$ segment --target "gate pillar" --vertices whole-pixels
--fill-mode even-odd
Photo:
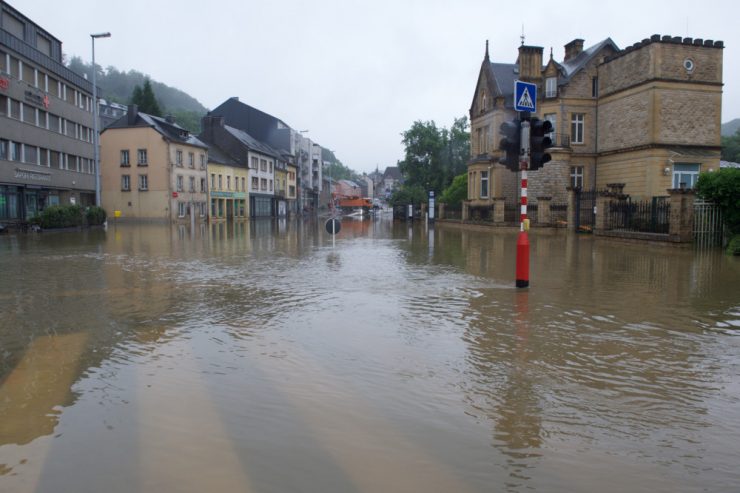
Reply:
[[[669,234],[671,241],[684,243],[693,241],[694,201],[695,197],[693,189],[669,189],[668,192],[670,196],[669,200],[670,204],[669,229]]]

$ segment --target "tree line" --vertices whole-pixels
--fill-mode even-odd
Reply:
[[[100,96],[109,101],[121,104],[137,104],[142,111],[159,116],[167,114],[172,115],[180,126],[194,133],[200,133],[200,118],[207,113],[207,109],[194,98],[183,91],[152,80],[143,73],[134,70],[120,71],[111,65],[104,70],[101,66],[96,64],[96,82],[101,91]],[[85,63],[80,57],[76,56],[68,60],[67,67],[73,71],[92,80],[93,71],[92,64]],[[144,105],[140,104],[143,100]]]
[[[415,121],[409,129],[402,133],[402,142],[405,147],[404,159],[397,163],[404,180],[400,189],[395,192],[391,198],[391,204],[418,204],[427,201],[428,192],[433,190],[441,201],[452,204],[458,203],[466,198],[467,188],[467,164],[470,154],[470,137],[468,119],[465,116],[455,119],[450,128],[440,127],[433,121]]]

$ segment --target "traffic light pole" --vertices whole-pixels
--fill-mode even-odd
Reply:
[[[527,211],[527,173],[530,162],[530,122],[524,119],[521,123],[521,132],[519,161],[521,176],[520,231],[517,243],[516,274],[516,288],[525,288],[529,286],[529,249]]]

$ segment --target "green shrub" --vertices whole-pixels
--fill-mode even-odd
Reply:
[[[736,256],[740,256],[740,234],[735,234],[731,239],[728,245],[726,250],[727,254]]]
[[[710,200],[719,205],[722,210],[724,220],[731,235],[740,234],[740,168],[725,168],[717,171],[701,173],[697,182],[696,188],[699,196],[705,199]]]
[[[467,173],[463,173],[455,177],[449,187],[444,190],[440,198],[440,202],[453,206],[458,206],[462,201],[467,199],[468,184],[467,181]]]
[[[80,226],[83,221],[82,207],[75,205],[56,205],[45,208],[40,215],[40,226],[45,229],[62,228]]]
[[[91,226],[96,225],[102,225],[105,221],[107,216],[105,211],[103,208],[96,206],[91,206],[87,208],[86,215],[87,224]]]

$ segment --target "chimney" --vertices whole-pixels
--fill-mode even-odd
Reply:
[[[218,127],[223,128],[225,125],[225,118],[222,116],[212,116],[208,115],[203,117],[201,122],[202,132],[210,143],[215,143],[214,129]]]
[[[564,62],[576,57],[583,51],[583,47],[584,39],[574,39],[574,40],[565,45],[565,55]]]
[[[518,60],[519,70],[519,77],[523,80],[539,80],[542,76],[542,70],[543,48],[541,47],[520,45],[519,50],[519,56]]]
[[[138,106],[134,104],[130,105],[128,105],[127,114],[127,125],[132,126],[136,125],[136,123],[138,116]]]

